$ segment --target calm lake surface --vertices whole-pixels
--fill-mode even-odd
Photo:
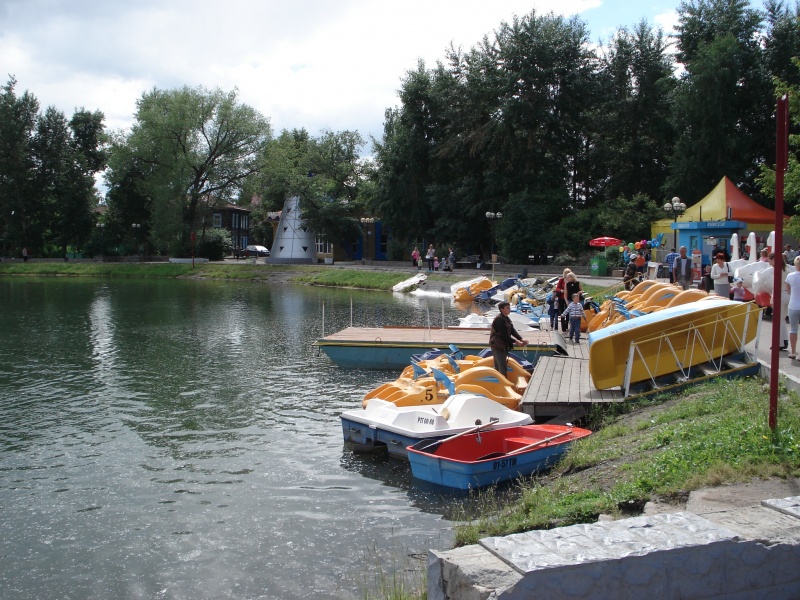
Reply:
[[[453,499],[412,479],[407,463],[353,453],[343,446],[339,413],[359,405],[362,394],[398,373],[339,370],[310,346],[322,333],[322,308],[325,304],[325,334],[349,325],[352,300],[354,325],[441,325],[442,299],[297,286],[198,281],[118,281],[0,278],[0,596],[7,598],[361,598],[376,563],[388,574],[408,556],[419,553],[422,567],[427,549],[451,547],[452,538],[446,514]],[[461,313],[445,302],[448,324]]]

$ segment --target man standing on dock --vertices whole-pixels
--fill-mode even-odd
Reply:
[[[513,348],[514,344],[522,346],[528,344],[527,340],[523,339],[514,327],[509,317],[510,309],[510,303],[505,301],[499,303],[498,306],[500,313],[493,321],[491,327],[489,343],[494,359],[494,367],[502,376],[507,377],[507,368],[508,352]]]

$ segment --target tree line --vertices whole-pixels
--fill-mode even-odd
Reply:
[[[509,260],[524,263],[530,254],[585,250],[589,238],[604,234],[627,239],[649,238],[650,223],[663,216],[662,204],[675,195],[692,205],[726,175],[765,207],[772,204],[776,94],[800,89],[800,8],[769,0],[757,11],[744,0],[695,0],[678,5],[679,24],[673,38],[643,21],[630,28],[622,27],[605,43],[592,44],[586,24],[578,18],[532,12],[502,24],[468,50],[451,46],[433,68],[421,62],[405,74],[399,90],[399,105],[386,110],[382,138],[372,140],[373,156],[361,156],[367,143],[357,131],[323,131],[316,138],[303,129],[272,133],[269,119],[238,100],[237,93],[202,88],[154,89],[141,94],[130,131],[106,133],[102,112],[79,109],[69,120],[52,106],[41,113],[37,99],[27,91],[18,96],[13,76],[0,91],[0,240],[4,256],[17,255],[23,246],[36,255],[63,255],[70,247],[92,253],[188,253],[193,232],[210,251],[231,241],[211,226],[211,212],[228,202],[252,209],[251,240],[269,245],[272,237],[266,213],[280,209],[288,196],[299,195],[308,227],[349,253],[359,234],[359,216],[377,216],[391,233],[390,258],[406,259],[412,245],[433,242],[455,246],[459,254],[488,254],[493,237],[485,212],[504,214],[493,224],[496,249]],[[787,203],[797,203],[800,176],[787,175]],[[107,192],[100,200],[93,183],[102,172]],[[792,94],[793,129],[800,108]]]

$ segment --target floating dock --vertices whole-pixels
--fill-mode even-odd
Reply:
[[[422,327],[348,327],[331,335],[318,339],[314,344],[336,364],[343,368],[380,369],[396,369],[401,370],[409,365],[411,355],[425,352],[435,347],[447,352],[450,345],[454,345],[465,354],[476,354],[489,347],[489,331],[485,329],[456,328],[438,329]],[[542,357],[555,354],[563,340],[547,331],[531,331],[523,334],[530,344],[524,349],[515,348],[515,352],[520,353],[534,365]]]

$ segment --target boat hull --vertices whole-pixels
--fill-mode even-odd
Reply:
[[[752,304],[710,298],[661,310],[600,329],[589,334],[589,369],[593,384],[600,390],[623,386],[631,344],[635,342],[639,353],[631,366],[630,383],[636,383],[675,372],[678,368],[676,358],[684,368],[727,355],[738,350],[756,336],[759,308]],[[663,334],[668,334],[671,349],[665,344]]]
[[[385,446],[390,456],[403,459],[407,458],[407,447],[423,440],[435,440],[468,430],[477,425],[497,420],[491,429],[514,427],[531,423],[533,419],[527,414],[511,410],[485,397],[472,394],[457,394],[450,397],[442,404],[414,407],[399,407],[392,403],[381,400],[371,400],[364,409],[346,411],[340,415],[344,441],[352,445],[359,451],[368,451]]]
[[[528,425],[465,435],[451,440],[444,441],[434,449],[424,449],[434,442],[425,441],[419,442],[408,448],[408,458],[415,478],[445,487],[467,490],[490,485],[538,473],[554,466],[575,440],[590,435],[590,431],[578,428],[554,425]],[[561,436],[534,448],[513,454],[507,453],[555,436]]]

